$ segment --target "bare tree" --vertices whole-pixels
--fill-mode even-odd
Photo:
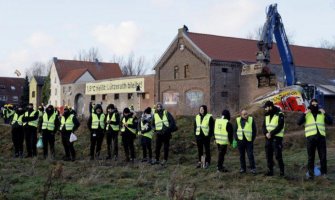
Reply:
[[[260,40],[262,34],[263,26],[257,26],[259,27],[255,28],[253,32],[249,32],[246,37],[246,39],[259,40]]]
[[[34,76],[46,76],[49,72],[51,67],[51,63],[49,62],[46,64],[42,62],[36,61],[38,62],[35,62],[25,71],[26,75],[29,79],[29,80]]]
[[[97,58],[100,61],[102,61],[102,59],[99,52],[98,48],[91,47],[90,49],[86,51],[87,50],[80,50],[77,55],[75,55],[73,59],[75,60],[86,61],[94,62]]]
[[[328,40],[323,40],[322,42],[321,40],[320,47],[323,48],[333,50],[335,50],[335,41],[334,39],[334,42],[332,42]],[[335,37],[333,38],[335,39]]]
[[[126,60],[124,57],[121,57],[115,56],[112,58],[112,62],[118,63],[120,65],[123,76],[135,76],[142,75],[146,73],[147,69],[145,66],[145,59],[143,56],[139,57],[136,58],[134,54],[135,53],[131,53]]]
[[[246,39],[259,40],[261,39],[263,30],[263,25],[256,27],[253,32],[249,32],[246,36]],[[286,30],[286,35],[290,45],[294,44],[295,43],[294,40],[294,34],[291,32],[287,32]],[[272,40],[275,42],[275,39]]]

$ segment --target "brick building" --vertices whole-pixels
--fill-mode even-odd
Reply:
[[[257,41],[245,39],[220,36],[189,32],[185,26],[179,30],[177,35],[154,67],[156,74],[155,81],[156,101],[161,101],[172,112],[179,115],[192,115],[198,112],[198,107],[203,104],[207,105],[213,114],[219,115],[224,108],[229,108],[232,112],[237,111],[246,106],[257,97],[266,92],[274,90],[276,86],[259,88],[257,79],[255,75],[241,75],[242,67],[244,63],[254,63],[256,59],[257,45]],[[318,48],[306,47],[291,45],[291,49],[294,56],[298,80],[315,84],[334,85],[333,80],[335,76],[335,58],[334,51]],[[270,68],[276,76],[278,81],[282,81],[281,78],[283,73],[281,67],[281,61],[275,45],[271,53],[271,59]],[[310,75],[307,80],[306,75]]]
[[[21,97],[23,93],[23,89],[25,81],[26,80],[22,78],[4,77],[0,77],[0,107],[4,105],[5,104],[11,104],[16,105],[20,104],[21,100]]]

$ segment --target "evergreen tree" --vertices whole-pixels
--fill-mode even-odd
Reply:
[[[29,103],[29,80],[27,75],[25,78],[24,86],[23,87],[23,92],[21,98],[21,104],[26,105],[30,104]]]
[[[49,76],[46,76],[44,84],[42,88],[42,101],[44,105],[47,105],[49,100],[51,91],[50,86],[51,88],[50,81],[50,71],[48,75]]]

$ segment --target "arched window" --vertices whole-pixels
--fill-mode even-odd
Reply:
[[[174,68],[174,79],[178,79],[179,77],[179,68],[180,67],[176,66]]]
[[[190,78],[190,72],[189,65],[185,65],[184,68],[184,78]]]

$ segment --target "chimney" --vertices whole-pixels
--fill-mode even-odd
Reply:
[[[187,26],[185,25],[183,25],[183,27],[179,29],[178,30],[178,34],[180,37],[183,33],[187,34],[188,30],[189,30]]]
[[[94,60],[96,66],[98,70],[101,70],[101,64],[100,66],[99,61],[96,57]]]

